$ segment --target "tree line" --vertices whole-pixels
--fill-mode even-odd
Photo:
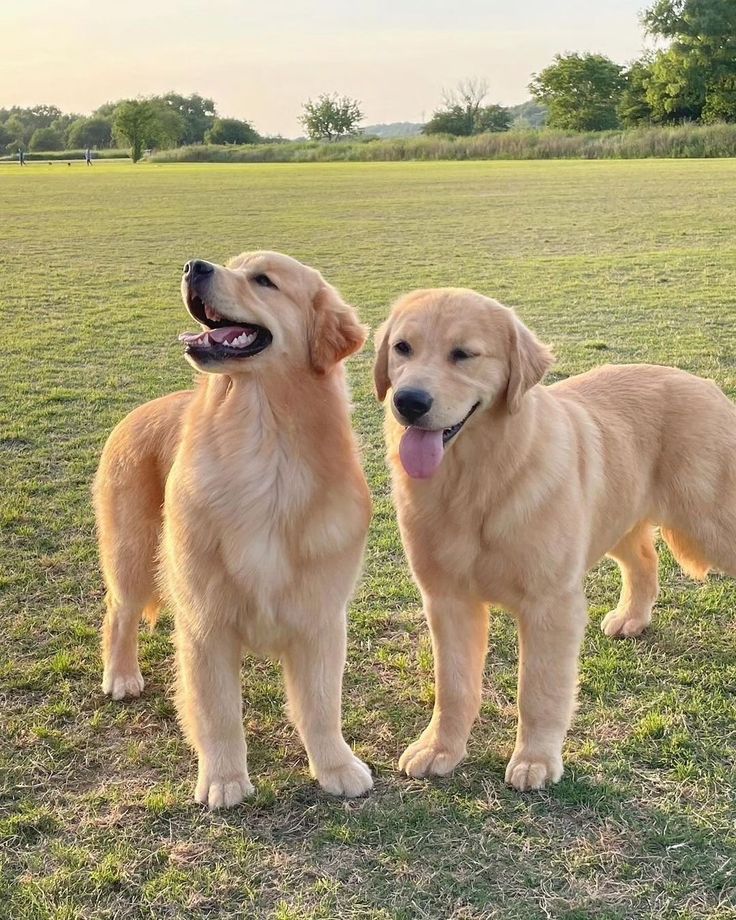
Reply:
[[[134,159],[138,159],[145,148],[168,148],[197,143],[252,143],[262,139],[248,121],[219,117],[213,100],[196,94],[186,96],[171,92],[146,99],[130,99],[105,103],[89,116],[64,113],[54,105],[40,105],[27,108],[15,107],[0,109],[0,148],[11,154],[19,149],[34,151],[51,151],[87,148],[101,149],[130,145]]]
[[[647,35],[669,42],[667,48],[646,54],[625,67],[600,54],[559,54],[550,66],[534,77],[530,89],[535,98],[549,107],[548,126],[578,131],[688,122],[707,124],[736,121],[736,0],[658,0],[641,15]]]
[[[529,88],[536,102],[547,108],[547,127],[571,131],[590,131],[691,122],[695,123],[736,122],[736,0],[658,0],[641,15],[646,34],[669,43],[667,48],[647,54],[623,67],[604,55],[589,53],[558,54],[549,66],[534,76]],[[423,133],[463,136],[510,129],[510,112],[500,105],[484,105],[488,87],[483,81],[462,82],[456,91],[446,96],[444,103],[423,128]]]
[[[593,131],[653,124],[736,122],[736,0],[657,0],[641,16],[645,32],[668,43],[667,48],[647,54],[624,67],[604,55],[588,53],[557,54],[552,64],[534,76],[529,88],[534,99],[526,104],[535,125],[545,116],[548,127],[571,131]],[[45,105],[0,109],[0,149],[12,154],[17,150],[46,151],[129,146],[135,162],[147,148],[166,149],[196,144],[253,144],[284,139],[262,137],[249,121],[219,117],[213,99],[171,92],[164,95],[107,103],[88,116],[62,113],[57,107]],[[421,133],[465,136],[508,131],[514,116],[506,106],[487,103],[488,85],[484,80],[468,79],[443,96],[442,104],[423,127]],[[363,117],[360,101],[335,94],[323,94],[302,104],[301,122],[310,140],[331,140],[358,135]]]
[[[552,64],[534,76],[528,87],[537,105],[536,115],[544,111],[548,128],[579,132],[690,122],[704,124],[736,121],[736,0],[658,0],[640,16],[647,35],[668,43],[667,48],[647,54],[623,67],[604,55],[589,53],[557,54]],[[508,107],[487,103],[488,83],[478,79],[461,80],[456,89],[444,94],[443,103],[422,128],[422,134],[462,137],[507,131],[512,127],[513,115]],[[356,134],[361,115],[358,101],[342,97],[321,97],[314,109],[320,113],[321,122],[332,126],[320,134],[316,119],[303,118],[311,137],[331,138]]]

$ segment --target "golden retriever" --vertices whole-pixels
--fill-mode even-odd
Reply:
[[[172,599],[177,657],[177,709],[185,734],[199,757],[195,800],[212,808],[235,805],[254,791],[248,775],[242,713],[240,670],[243,649],[282,660],[291,715],[306,746],[311,771],[325,790],[336,795],[358,796],[372,787],[371,772],[353,753],[341,734],[341,684],[346,652],[346,607],[360,568],[372,506],[350,425],[348,396],[342,360],[363,346],[366,331],[353,311],[317,271],[279,253],[262,251],[238,256],[225,267],[197,259],[186,264],[182,281],[183,301],[202,331],[182,335],[188,361],[203,374],[196,390],[171,394],[137,408],[115,428],[103,451],[94,490],[107,608],[103,631],[104,691],[116,699],[139,695],[144,684],[137,660],[138,623],[143,614],[154,621],[162,596]]]
[[[517,741],[506,772],[506,781],[518,790],[536,789],[559,780],[563,772],[562,749],[575,704],[578,656],[587,618],[583,575],[606,553],[621,567],[623,586],[618,606],[602,622],[608,636],[637,636],[650,621],[658,589],[654,527],[658,527],[685,572],[702,579],[712,567],[736,576],[736,408],[713,383],[665,366],[606,366],[546,387],[539,384],[554,360],[550,351],[510,310],[493,300],[465,289],[418,290],[398,300],[377,338],[374,387],[381,401],[392,388],[384,422],[402,540],[423,598],[435,659],[436,699],[430,724],[400,758],[400,768],[413,777],[450,772],[465,755],[468,736],[479,710],[487,634],[487,603],[501,604],[515,615],[520,636]]]

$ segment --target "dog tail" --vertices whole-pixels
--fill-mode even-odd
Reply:
[[[152,631],[155,627],[159,617],[161,605],[159,599],[154,599],[146,605],[141,616],[148,622],[149,630]]]
[[[686,574],[697,580],[705,580],[712,566],[696,543],[686,534],[681,531],[665,528],[661,528],[661,535],[669,547],[674,557]]]

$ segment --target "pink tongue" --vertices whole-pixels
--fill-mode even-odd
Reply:
[[[399,448],[400,459],[407,473],[413,478],[425,479],[431,477],[436,471],[442,460],[444,448],[443,443],[443,430],[434,431],[408,427],[402,437]]]
[[[183,333],[179,335],[179,340],[184,342],[189,345],[196,344],[206,347],[213,342],[221,344],[231,341],[239,337],[244,332],[249,333],[250,330],[246,327],[238,326],[232,327],[221,327],[197,334],[198,333]]]

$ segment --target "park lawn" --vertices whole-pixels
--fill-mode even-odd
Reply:
[[[481,719],[474,729],[466,762],[449,779],[411,782],[396,773],[397,756],[428,720],[433,692],[431,652],[416,590],[409,577],[391,506],[381,438],[381,411],[371,396],[371,348],[350,362],[354,416],[376,505],[363,578],[350,611],[344,726],[348,738],[377,771],[372,795],[351,803],[331,800],[308,777],[303,749],[285,717],[279,670],[273,664],[248,660],[244,669],[245,715],[256,799],[230,812],[210,814],[191,803],[195,764],[177,726],[171,699],[171,618],[142,638],[143,698],[116,704],[101,696],[98,639],[103,589],[97,566],[89,487],[101,446],[113,425],[138,403],[192,383],[175,334],[189,327],[178,293],[181,264],[194,256],[220,261],[246,248],[280,249],[322,269],[375,329],[397,295],[415,286],[470,285],[513,306],[559,356],[551,380],[607,362],[665,362],[712,378],[736,398],[736,162],[727,160],[262,165],[0,165],[0,312],[4,321],[0,378],[0,605],[0,915],[26,920],[141,917],[408,918],[734,918],[736,905],[736,583],[715,575],[704,585],[689,582],[662,548],[661,594],[652,629],[639,641],[608,641],[597,627],[618,597],[616,566],[605,560],[587,578],[592,617],[583,652],[579,711],[568,740],[564,781],[546,792],[519,795],[502,784],[515,729],[516,642],[510,618],[493,615]]]

